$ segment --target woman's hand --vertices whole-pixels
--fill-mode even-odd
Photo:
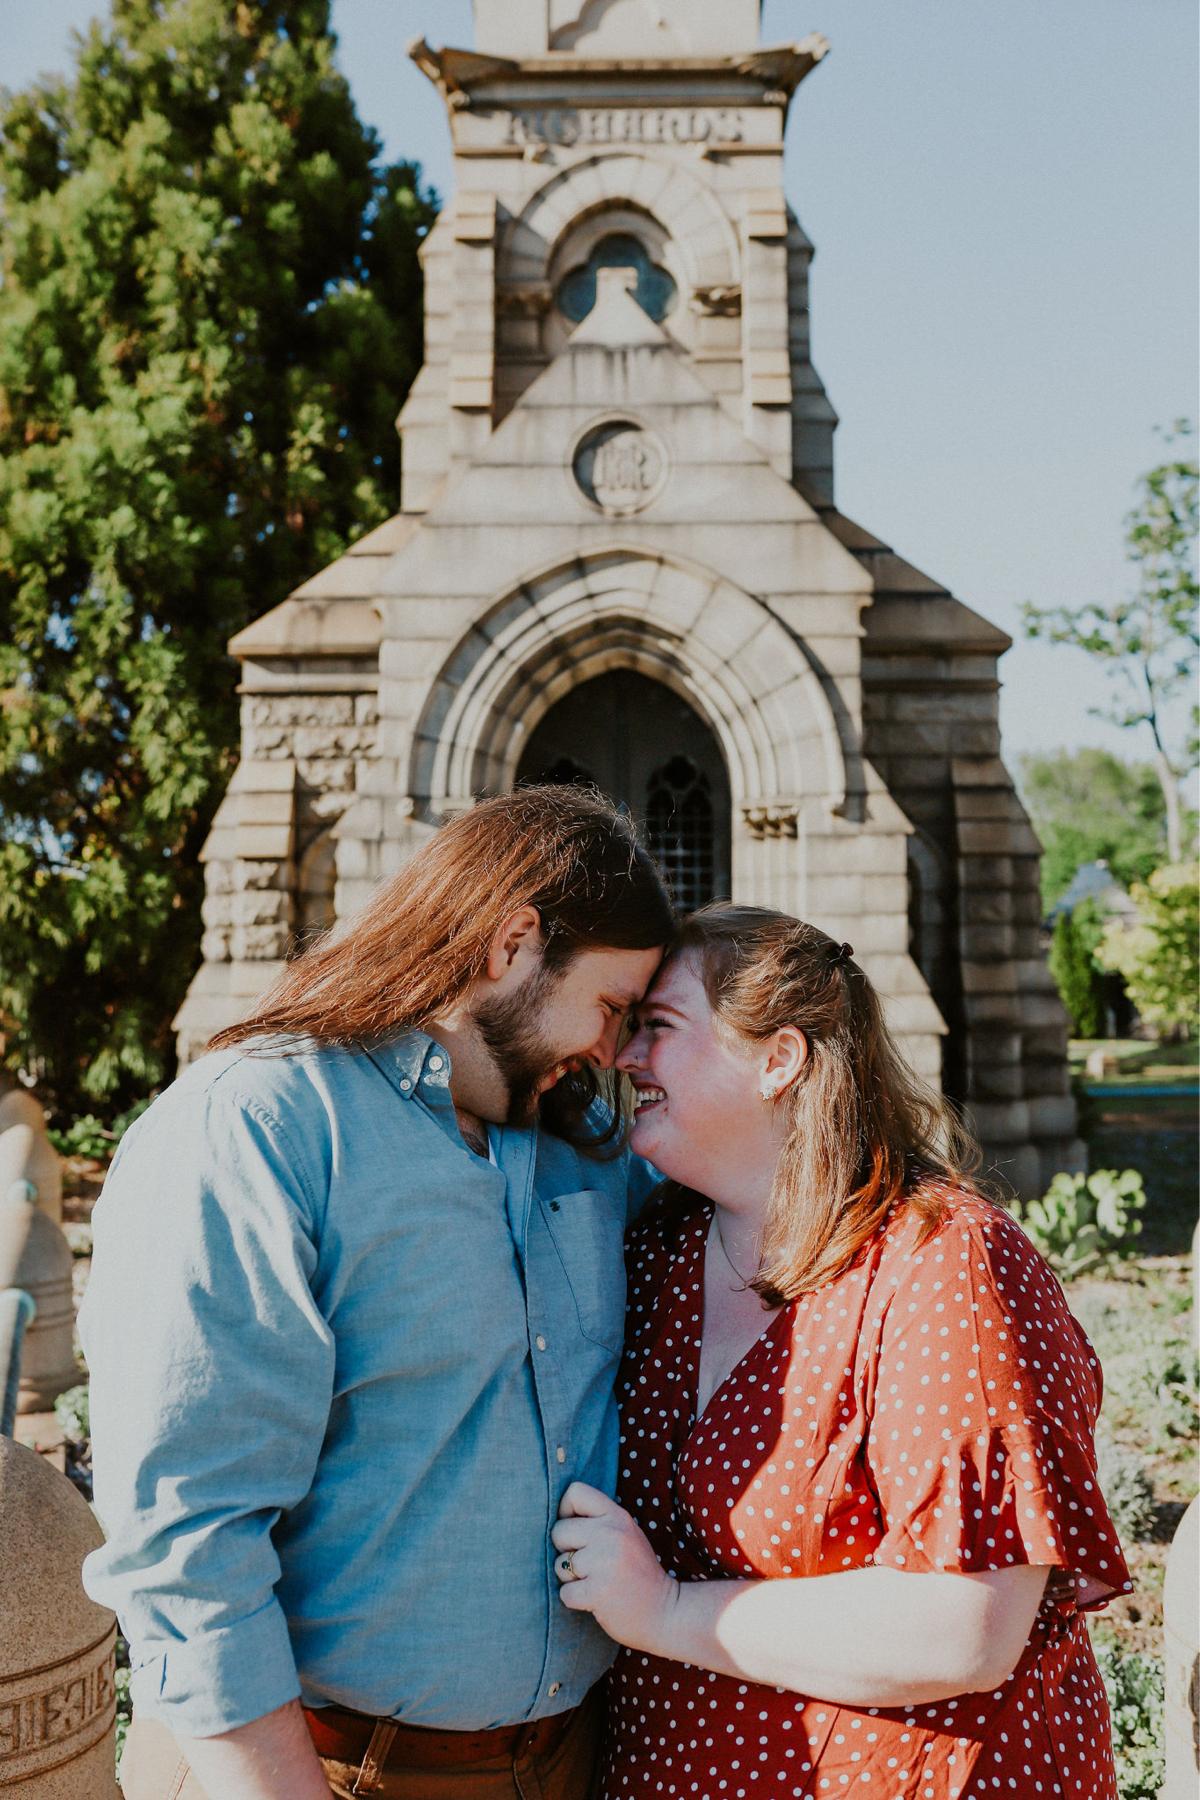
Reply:
[[[644,1652],[655,1652],[666,1635],[667,1622],[678,1598],[678,1584],[663,1571],[646,1537],[629,1514],[613,1500],[587,1484],[573,1482],[565,1492],[551,1537],[558,1555],[555,1566],[560,1582],[560,1599],[569,1609],[590,1612],[605,1632],[618,1643]]]

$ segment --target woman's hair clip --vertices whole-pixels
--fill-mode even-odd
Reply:
[[[839,967],[849,962],[854,954],[853,946],[847,942],[843,942],[833,950],[830,956],[830,968]]]

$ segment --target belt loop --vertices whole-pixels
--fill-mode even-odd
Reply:
[[[388,1753],[397,1734],[397,1725],[394,1721],[380,1719],[376,1722],[358,1775],[351,1791],[355,1795],[368,1795],[376,1792],[381,1787]]]

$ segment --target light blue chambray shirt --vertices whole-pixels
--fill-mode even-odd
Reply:
[[[91,1377],[96,1505],[108,1539],[83,1565],[86,1591],[117,1612],[131,1646],[134,1706],[180,1733],[207,1736],[248,1722],[296,1697],[437,1728],[476,1729],[548,1716],[576,1704],[609,1665],[614,1647],[590,1619],[560,1605],[549,1534],[564,1490],[576,1478],[613,1491],[617,1440],[612,1388],[624,1330],[623,1229],[654,1176],[628,1155],[594,1160],[542,1132],[493,1130],[494,1166],[465,1149],[452,1111],[447,1051],[415,1031],[372,1054],[310,1048],[285,1056],[224,1052],[205,1056],[156,1101],[124,1138],[95,1214],[95,1255],[80,1326]]]

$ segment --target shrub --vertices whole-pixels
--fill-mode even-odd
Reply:
[[[1155,1512],[1154,1490],[1140,1456],[1106,1436],[1097,1438],[1097,1470],[1100,1487],[1119,1536],[1127,1543],[1147,1538],[1154,1524]]]
[[[1147,1203],[1141,1174],[1129,1168],[1122,1172],[1101,1169],[1088,1174],[1057,1173],[1043,1199],[1014,1204],[1013,1210],[1037,1248],[1064,1281],[1105,1263],[1143,1229],[1138,1215]]]
[[[1103,1035],[1105,1020],[1101,977],[1094,963],[1086,934],[1071,911],[1062,911],[1055,922],[1049,954],[1049,966],[1061,999],[1071,1020],[1075,1037],[1089,1039]]]
[[[114,1145],[113,1135],[96,1114],[88,1113],[74,1119],[64,1128],[49,1128],[48,1135],[55,1149],[64,1157],[77,1156],[97,1160],[105,1160],[111,1155]]]
[[[1163,1734],[1164,1678],[1160,1661],[1141,1652],[1123,1652],[1114,1644],[1096,1645],[1096,1656],[1109,1701],[1112,1717],[1112,1733],[1120,1800],[1157,1800],[1164,1779]]]
[[[1195,1029],[1200,978],[1200,896],[1196,865],[1176,864],[1157,869],[1145,884],[1135,884],[1132,893],[1140,915],[1134,925],[1109,921],[1096,955],[1101,965],[1124,976],[1130,998],[1145,1021],[1161,1029],[1190,1033]]]
[[[1131,1282],[1123,1286],[1118,1300],[1103,1291],[1072,1293],[1071,1306],[1099,1356],[1104,1372],[1104,1417],[1111,1432],[1124,1440],[1133,1438],[1144,1455],[1167,1458],[1187,1485],[1184,1497],[1191,1497],[1194,1462],[1193,1444],[1197,1427],[1197,1364],[1191,1342],[1187,1292],[1172,1296],[1160,1287]]]
[[[61,1156],[76,1156],[104,1162],[111,1158],[125,1131],[149,1105],[153,1095],[139,1100],[115,1117],[110,1126],[94,1113],[82,1114],[64,1127],[50,1127],[47,1136]]]
[[[66,1438],[74,1444],[86,1444],[90,1439],[89,1387],[86,1382],[70,1389],[59,1395],[54,1404],[55,1417]]]

